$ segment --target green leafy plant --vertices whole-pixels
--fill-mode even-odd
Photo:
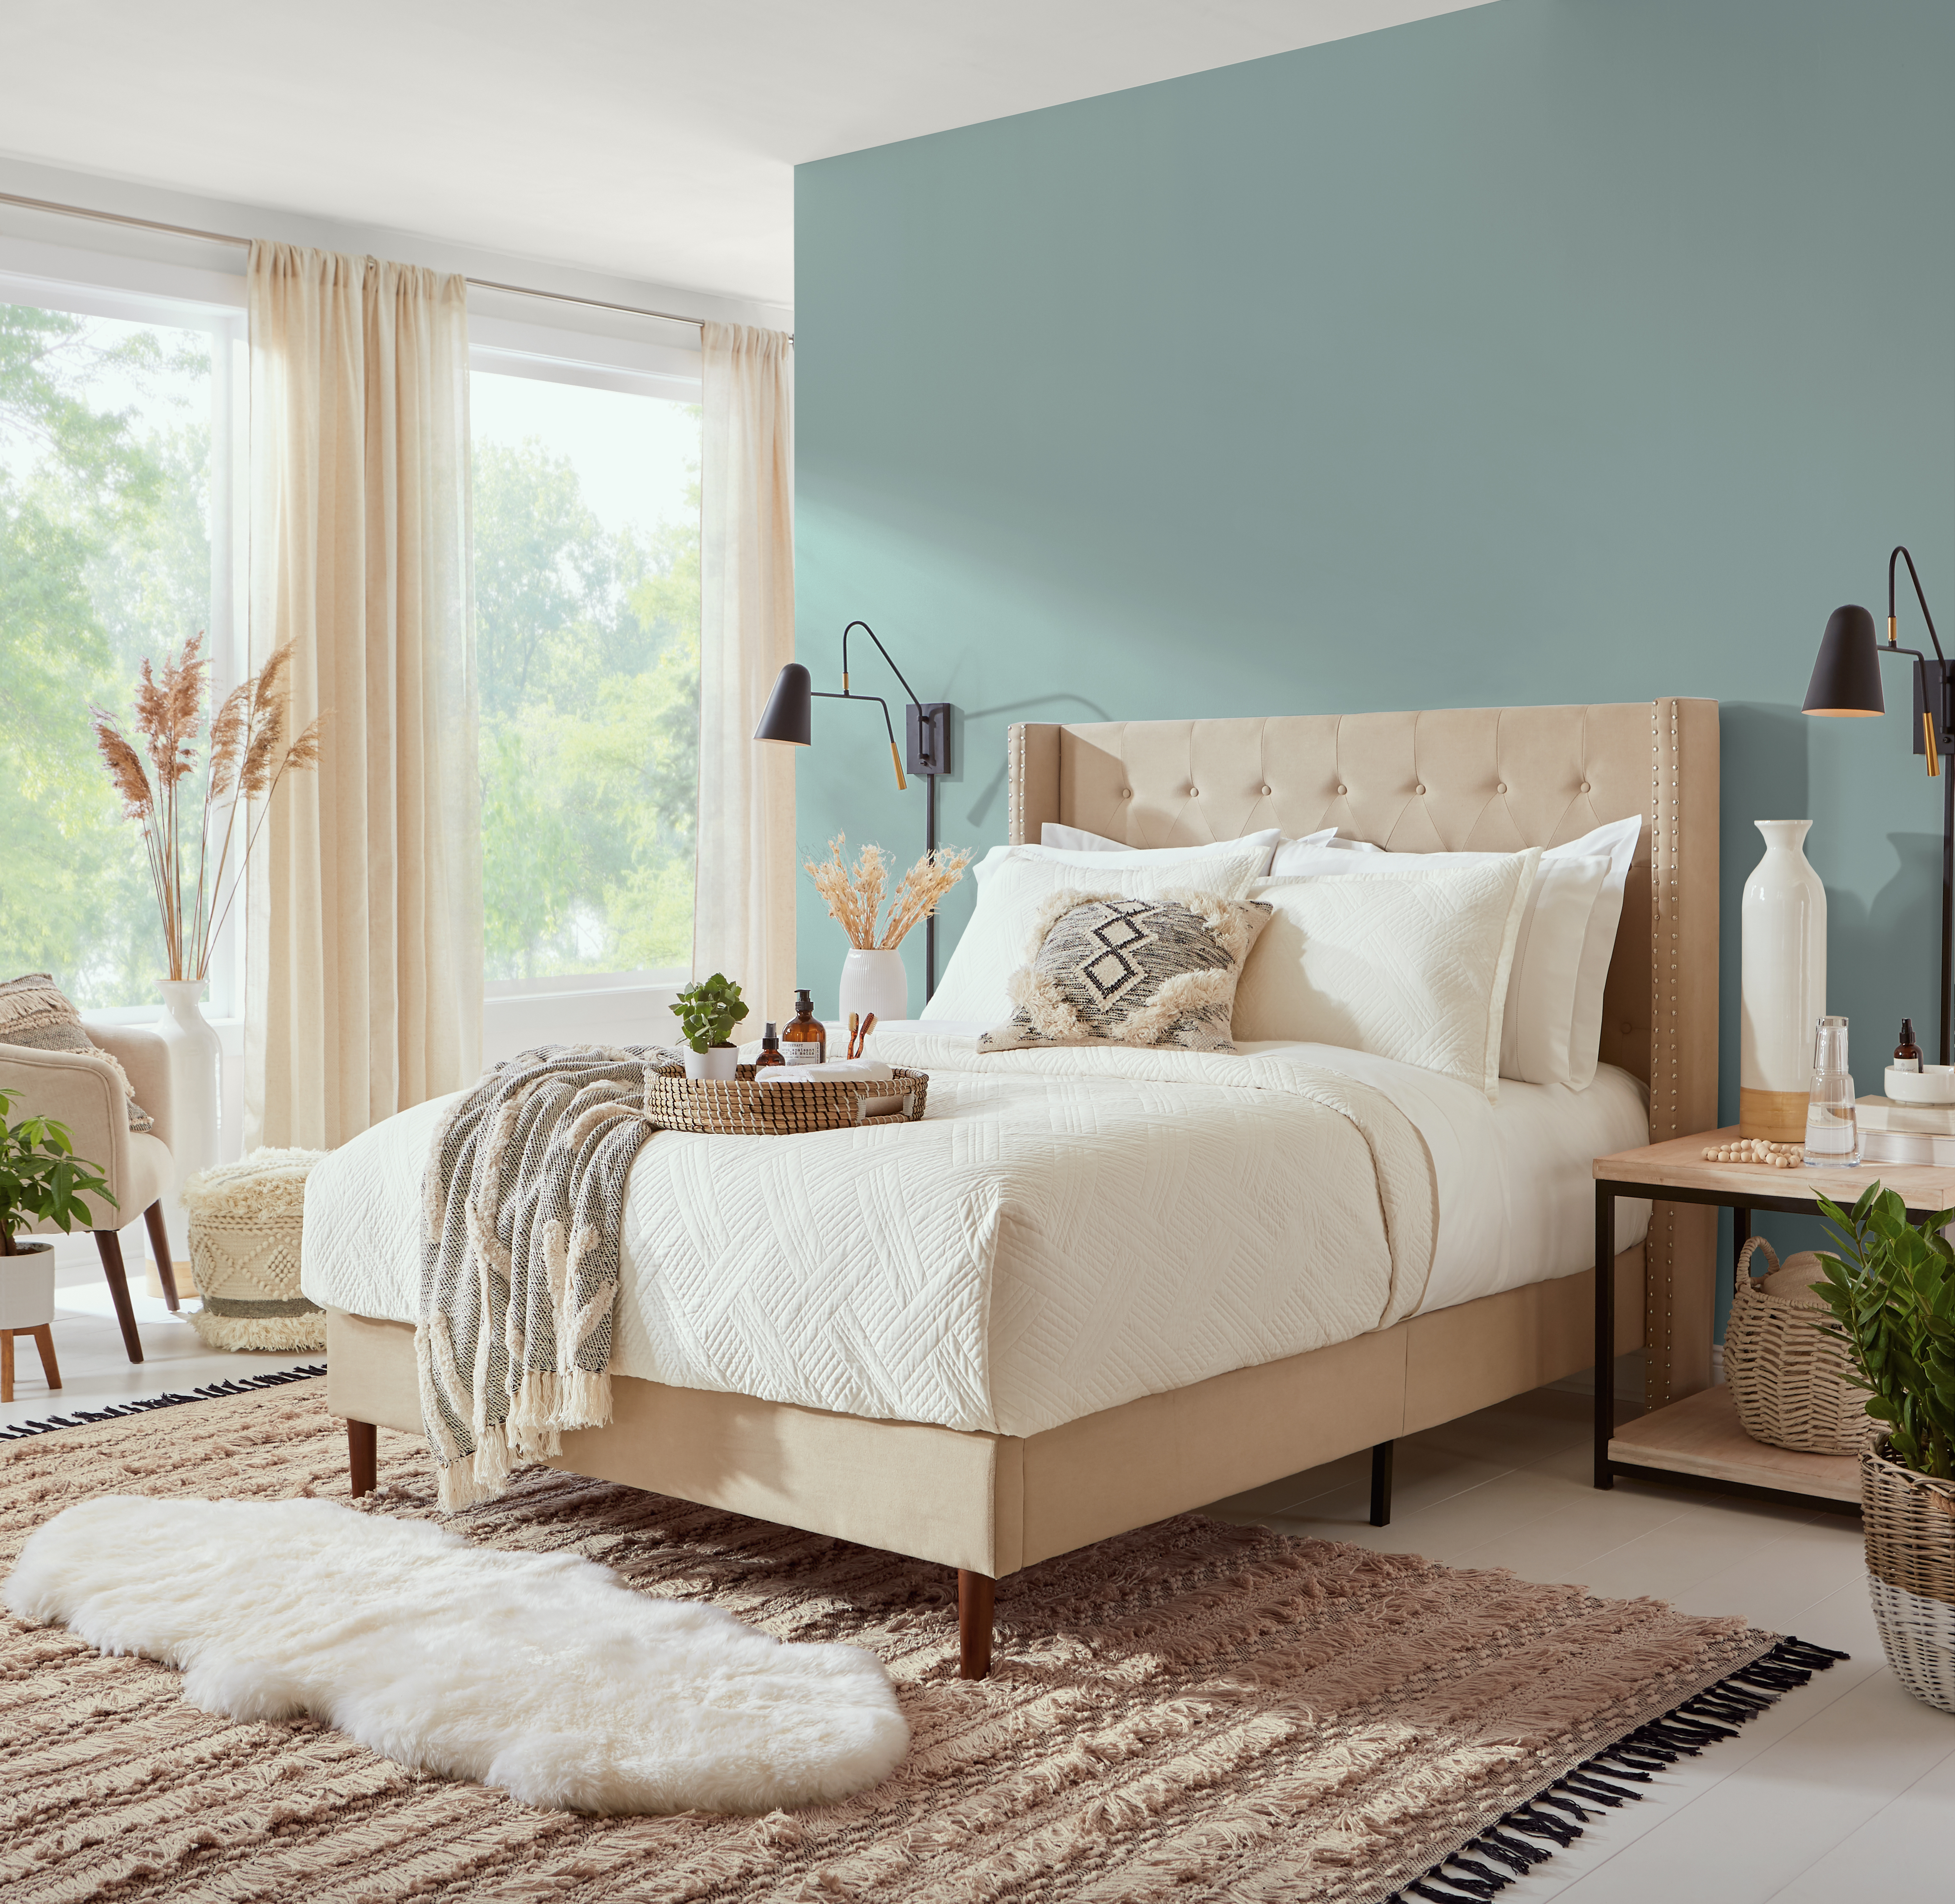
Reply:
[[[680,1018],[684,1038],[694,1051],[702,1054],[713,1047],[730,1042],[728,1035],[737,1023],[748,1017],[749,1008],[742,1001],[740,986],[717,972],[683,989],[670,1009]]]
[[[1828,1275],[1812,1286],[1835,1319],[1824,1330],[1847,1346],[1858,1384],[1869,1392],[1867,1413],[1885,1423],[1896,1458],[1915,1473],[1955,1480],[1955,1250],[1941,1233],[1955,1212],[1941,1210],[1917,1225],[1909,1223],[1904,1199],[1875,1181],[1848,1212],[1821,1195],[1817,1203],[1842,1241],[1839,1254],[1821,1254]]]
[[[66,1233],[77,1222],[92,1227],[92,1215],[82,1198],[87,1193],[115,1204],[105,1180],[92,1165],[73,1157],[71,1132],[60,1123],[35,1116],[9,1123],[14,1100],[0,1092],[0,1255],[15,1255],[14,1231],[33,1222],[50,1221]]]

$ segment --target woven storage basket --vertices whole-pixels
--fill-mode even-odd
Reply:
[[[1869,1590],[1876,1621],[1888,1660],[1897,1678],[1916,1697],[1939,1710],[1955,1713],[1955,1484],[1913,1474],[1890,1458],[1887,1442],[1866,1444],[1861,1453],[1862,1509]]]
[[[196,1174],[184,1186],[190,1262],[202,1307],[189,1316],[200,1338],[209,1346],[235,1351],[312,1351],[325,1347],[325,1313],[301,1294],[299,1269],[306,1178],[326,1153],[300,1149],[260,1149],[245,1158]]]
[[[1868,1430],[1865,1392],[1853,1385],[1846,1345],[1822,1333],[1820,1325],[1831,1319],[1828,1310],[1771,1294],[1749,1272],[1752,1253],[1761,1250],[1774,1272],[1780,1264],[1766,1240],[1755,1236],[1748,1241],[1737,1262],[1733,1302],[1723,1348],[1724,1375],[1741,1424],[1753,1440],[1785,1449],[1832,1455],[1855,1455],[1862,1451]]]
[[[707,1133],[776,1135],[870,1126],[895,1125],[923,1118],[928,1082],[927,1073],[893,1067],[889,1081],[827,1079],[757,1085],[754,1066],[742,1064],[732,1082],[688,1079],[682,1066],[662,1067],[649,1092],[648,1111],[656,1122],[667,1129]],[[863,1107],[867,1102],[892,1097],[904,1099],[903,1108],[886,1114],[865,1117]]]

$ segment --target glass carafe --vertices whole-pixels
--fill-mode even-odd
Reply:
[[[1848,1020],[1840,1017],[1823,1017],[1816,1023],[1803,1161],[1809,1166],[1853,1166],[1860,1162],[1853,1080],[1848,1070]]]

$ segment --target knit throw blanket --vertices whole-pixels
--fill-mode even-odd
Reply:
[[[539,1048],[497,1065],[459,1102],[440,1127],[424,1178],[425,1228],[416,1346],[424,1430],[437,1465],[440,1507],[451,1512],[502,1493],[513,1464],[559,1455],[562,1431],[607,1424],[612,1411],[609,1372],[627,1177],[639,1150],[656,1129],[648,1114],[650,1084],[672,1054],[653,1047]]]

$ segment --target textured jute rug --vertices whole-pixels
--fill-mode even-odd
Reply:
[[[706,1599],[782,1638],[860,1644],[886,1662],[914,1731],[908,1757],[886,1783],[840,1805],[788,1816],[600,1818],[527,1808],[497,1792],[405,1770],[316,1723],[235,1723],[187,1707],[172,1669],[140,1658],[102,1658],[66,1631],[0,1616],[0,1894],[14,1904],[113,1896],[245,1901],[724,1899],[1327,1900],[1485,1897],[1677,1753],[1708,1745],[1824,1661],[1732,1622],[1686,1617],[1653,1601],[1598,1601],[1581,1590],[1182,1517],[1032,1568],[1000,1583],[994,1676],[959,1682],[950,1571],[612,1486],[529,1470],[505,1496],[455,1521],[472,1539],[502,1547],[577,1550],[653,1593]],[[106,1493],[263,1499],[345,1493],[344,1426],[325,1411],[322,1384],[303,1383],[11,1442],[0,1452],[0,1567],[36,1525],[70,1503]],[[378,1513],[431,1517],[434,1482],[420,1443],[382,1430]],[[1571,1771],[1633,1734],[1614,1757]]]

